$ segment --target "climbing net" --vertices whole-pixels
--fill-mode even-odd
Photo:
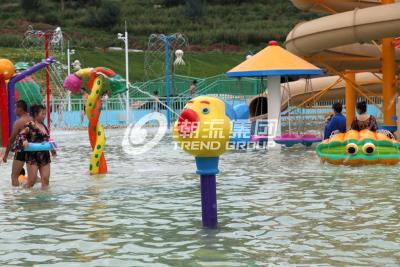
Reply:
[[[52,123],[56,126],[61,125],[63,112],[67,109],[67,94],[63,87],[63,80],[67,75],[67,70],[68,66],[66,64],[67,58],[65,45],[69,38],[62,32],[62,28],[58,27],[53,30],[42,31],[34,29],[33,26],[29,26],[21,43],[21,48],[24,50],[23,57],[24,64],[26,68],[34,65],[43,60],[45,57],[46,45],[49,56],[55,56],[56,60],[53,64],[49,65],[49,71],[51,94],[51,110],[57,113],[56,119],[52,117]],[[46,71],[42,70],[29,78],[34,80],[40,87],[40,92],[41,96],[45,96],[46,92]],[[32,95],[31,88],[26,88],[22,87],[22,89],[26,95]]]
[[[50,74],[50,84],[52,91],[52,96],[59,99],[65,99],[66,93],[62,86],[63,78],[67,75],[66,56],[65,43],[66,39],[60,27],[58,27],[51,31],[34,30],[33,26],[29,26],[21,43],[21,47],[24,51],[24,61],[30,66],[31,66],[39,62],[45,58],[46,34],[48,39],[48,52],[49,56],[56,56],[56,61],[49,66]],[[45,71],[42,71],[35,75],[36,80],[38,81],[41,87],[43,96],[44,95],[45,85]]]
[[[170,71],[171,81],[171,93],[174,94],[176,87],[176,75],[190,76],[190,62],[187,53],[189,50],[189,42],[187,37],[181,33],[175,33],[170,35],[158,34],[152,34],[149,36],[147,48],[145,52],[145,60],[144,67],[146,80],[151,80],[165,76],[166,67],[168,67]],[[165,61],[166,55],[166,40],[168,40],[168,51],[169,61],[167,65]]]

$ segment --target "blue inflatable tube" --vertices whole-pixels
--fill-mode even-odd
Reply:
[[[24,151],[29,152],[46,151],[54,150],[56,147],[54,142],[45,142],[41,143],[29,143],[28,148],[25,148]]]

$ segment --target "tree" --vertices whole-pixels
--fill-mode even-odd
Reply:
[[[121,14],[120,6],[115,2],[111,1],[107,1],[101,4],[98,14],[98,21],[99,25],[104,27],[107,28],[112,28],[119,20],[119,18]]]
[[[171,7],[181,5],[185,3],[185,0],[165,0],[164,3],[166,7]]]
[[[204,0],[186,0],[186,6],[185,4],[186,14],[190,19],[195,20],[196,20],[203,16],[204,12]]]
[[[101,5],[102,1],[100,0],[68,0],[68,5],[74,7],[80,8],[86,6],[95,6],[97,7]]]
[[[34,11],[40,9],[41,5],[41,1],[39,0],[20,0],[20,2],[22,9],[26,12]]]

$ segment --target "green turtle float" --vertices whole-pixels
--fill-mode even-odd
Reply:
[[[338,133],[325,140],[317,146],[316,151],[322,162],[326,162],[337,165],[356,165],[379,164],[383,164],[392,165],[400,162],[400,143],[383,132],[374,132],[366,129],[361,131],[350,130],[345,133]]]

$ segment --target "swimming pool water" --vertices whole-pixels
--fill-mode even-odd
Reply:
[[[195,166],[193,158],[181,151],[175,150],[170,137],[166,137],[155,148],[140,156],[130,156],[124,153],[121,146],[124,129],[109,129],[105,155],[108,160],[109,174],[96,177],[88,176],[89,154],[88,138],[86,131],[57,132],[53,134],[61,149],[53,164],[49,190],[13,188],[8,184],[11,163],[0,165],[0,266],[231,266],[305,266],[400,266],[400,187],[399,166],[344,167],[320,164],[314,150],[301,147],[288,149],[230,152],[222,156],[220,163],[221,172],[217,178],[219,226],[216,230],[203,229],[201,225],[199,178],[194,174]]]

